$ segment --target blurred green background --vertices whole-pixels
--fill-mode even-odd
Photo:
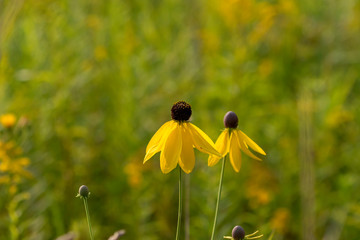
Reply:
[[[273,230],[275,239],[333,240],[358,238],[360,234],[360,118],[360,1],[352,0],[268,0],[192,0],[126,0],[120,1],[76,0],[0,0],[0,114],[11,114],[2,116],[0,151],[0,239],[53,239],[68,232],[74,232],[78,239],[89,239],[84,209],[80,199],[75,198],[80,185],[86,184],[90,190],[89,207],[96,239],[106,239],[117,229],[126,229],[127,233],[122,239],[174,239],[177,214],[178,170],[165,175],[160,171],[158,154],[143,166],[142,162],[147,143],[158,128],[170,118],[170,108],[176,100],[187,100],[193,107],[192,122],[204,131],[215,141],[223,127],[222,118],[229,109],[239,116],[239,128],[261,146],[268,155],[261,163],[244,156],[241,172],[236,174],[228,163],[226,169],[218,222],[217,239],[230,234],[234,225],[242,225],[249,234],[258,228],[266,240]],[[212,168],[207,167],[207,155],[196,151],[196,169],[184,179],[191,189],[185,190],[189,204],[185,204],[183,239],[210,239],[221,163]]]

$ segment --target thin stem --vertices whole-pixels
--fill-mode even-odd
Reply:
[[[184,203],[184,213],[185,231],[185,235],[184,239],[186,240],[190,240],[190,175],[185,175],[184,180],[185,180],[184,187],[185,185],[185,189],[184,198],[185,196]]]
[[[176,240],[179,240],[180,234],[181,221],[182,207],[182,181],[181,177],[182,171],[180,167],[179,166],[180,171],[179,172],[179,197],[178,214],[177,227],[176,236]]]
[[[91,240],[94,240],[93,236],[92,231],[91,225],[89,212],[88,208],[87,197],[83,197],[85,209],[86,213],[87,219],[89,230],[89,232]]]
[[[222,184],[224,172],[226,159],[225,156],[223,159],[221,172],[219,186],[217,200],[215,212],[215,214],[213,226],[211,238],[211,240],[215,239],[214,238],[216,225],[218,213],[220,199],[221,197]]]

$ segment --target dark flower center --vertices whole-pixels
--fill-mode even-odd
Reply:
[[[234,240],[241,240],[245,238],[245,233],[244,229],[240,226],[235,226],[232,231],[232,236]]]
[[[230,111],[226,113],[224,117],[224,124],[226,128],[237,128],[238,124],[238,118],[236,114],[234,112]]]
[[[184,101],[177,101],[172,107],[171,112],[171,116],[173,120],[181,121],[185,121],[189,120],[190,116],[191,116],[192,112],[190,104],[189,104]]]

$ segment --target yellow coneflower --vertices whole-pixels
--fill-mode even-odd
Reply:
[[[190,173],[193,169],[195,164],[194,147],[203,152],[208,154],[212,154],[221,157],[221,154],[216,151],[215,146],[211,139],[201,130],[197,127],[189,122],[189,119],[192,113],[191,106],[184,101],[178,101],[172,106],[171,113],[172,120],[169,121],[162,125],[158,131],[154,135],[148,144],[146,150],[146,154],[144,158],[144,163],[157,153],[161,151],[160,160],[160,166],[163,173],[168,173],[174,169],[178,163],[180,167],[179,176],[179,199],[178,214],[176,236],[175,240],[179,240],[180,236],[181,217],[182,209],[182,191],[181,168],[185,173]]]
[[[218,153],[212,140],[200,129],[188,121],[192,113],[191,106],[184,101],[178,101],[173,106],[171,110],[171,115],[172,119],[161,126],[159,130],[154,135],[148,144],[146,150],[146,154],[144,158],[144,163],[157,153],[161,151],[160,160],[160,166],[163,173],[168,173],[174,169],[178,163],[185,173],[189,173],[193,170],[195,163],[195,157],[193,149],[194,147],[205,153],[219,157],[223,156]]]
[[[230,162],[236,172],[239,172],[241,167],[241,150],[250,157],[257,160],[261,161],[261,159],[253,154],[249,149],[249,147],[253,150],[263,155],[267,154],[251,139],[244,133],[240,130],[237,129],[238,123],[238,119],[237,115],[233,112],[229,111],[224,118],[224,122],[225,128],[219,136],[215,144],[216,148],[223,157],[229,153]],[[209,156],[208,163],[209,166],[214,166],[222,158],[217,156]]]
[[[225,166],[225,156],[229,153],[230,162],[236,172],[240,172],[241,162],[241,150],[246,154],[251,157],[257,160],[262,160],[254,155],[249,149],[249,147],[255,151],[263,155],[267,154],[252,140],[244,133],[240,130],[237,129],[238,123],[238,119],[237,115],[233,112],[230,111],[225,114],[224,118],[224,122],[225,128],[220,135],[216,141],[215,146],[218,151],[222,156],[209,156],[208,161],[208,166],[213,166],[223,157],[222,167],[221,172],[217,200],[215,210],[214,222],[212,231],[211,240],[215,240],[215,232],[218,213],[220,199],[221,197],[222,184]],[[248,235],[249,238],[253,235]]]

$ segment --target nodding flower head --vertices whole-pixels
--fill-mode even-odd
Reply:
[[[194,147],[201,151],[210,155],[215,155],[219,158],[223,156],[215,149],[215,146],[211,139],[200,129],[190,122],[189,119],[192,113],[191,106],[184,101],[178,101],[171,107],[171,114],[172,120],[164,123],[151,139],[146,148],[146,153],[144,159],[144,163],[154,156],[156,153],[161,152],[160,157],[160,166],[163,173],[168,173],[179,165],[185,173],[189,173],[194,169],[195,162]]]
[[[188,121],[192,113],[191,107],[190,104],[189,104],[184,101],[177,101],[172,107],[171,112],[171,116],[173,120],[180,121],[178,122]]]
[[[258,230],[253,233],[245,235],[245,233],[244,229],[240,226],[235,226],[232,231],[232,236],[224,236],[224,239],[237,240],[244,240],[242,239],[250,240],[259,239],[263,237],[263,234],[257,235],[259,232],[259,230]]]
[[[79,194],[77,194],[81,197],[88,198],[90,194],[88,187],[86,185],[81,185],[83,186],[80,186],[79,190]]]
[[[241,240],[245,238],[245,233],[244,229],[240,226],[235,226],[232,231],[232,238],[235,240]]]
[[[224,117],[224,122],[225,128],[237,128],[238,124],[238,118],[236,114],[234,112],[230,111],[226,113]]]

